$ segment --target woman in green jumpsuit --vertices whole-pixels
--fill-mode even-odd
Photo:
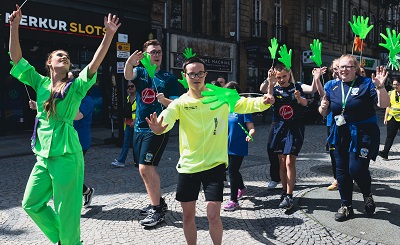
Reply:
[[[96,80],[98,68],[105,56],[115,33],[120,25],[118,17],[110,15],[104,18],[105,32],[104,37],[92,60],[88,65],[72,83],[67,77],[71,64],[68,53],[62,50],[54,50],[47,59],[46,64],[49,76],[42,76],[23,58],[19,40],[19,26],[22,16],[21,11],[18,4],[9,19],[10,31],[9,47],[11,60],[15,64],[9,73],[25,84],[30,86],[37,92],[37,112],[34,133],[32,137],[32,147],[37,159],[28,181],[22,203],[23,208],[43,232],[52,242],[67,245],[81,244],[80,237],[80,214],[82,206],[82,188],[84,172],[84,163],[82,150],[77,133],[72,125],[82,99]],[[52,196],[54,201],[54,209],[47,204]]]

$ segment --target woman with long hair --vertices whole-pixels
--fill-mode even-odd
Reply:
[[[34,132],[31,145],[37,159],[29,178],[22,203],[23,208],[52,243],[80,245],[80,216],[82,205],[82,189],[84,173],[84,162],[82,148],[76,131],[72,125],[82,100],[90,88],[96,81],[97,71],[107,52],[115,33],[120,26],[118,17],[110,15],[104,18],[105,32],[102,42],[95,53],[92,60],[73,82],[68,79],[68,73],[71,63],[68,53],[63,50],[56,50],[50,53],[45,63],[49,76],[42,76],[22,56],[22,52],[19,40],[19,27],[22,17],[22,12],[17,4],[16,9],[9,17],[10,29],[9,50],[11,59],[14,65],[9,73],[25,84],[30,86],[37,92],[37,112]],[[47,205],[51,197],[54,201],[54,209]]]

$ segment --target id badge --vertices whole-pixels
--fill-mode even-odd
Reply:
[[[346,124],[346,122],[344,117],[341,113],[340,115],[337,115],[334,117],[336,125],[338,126],[342,126],[342,125]]]

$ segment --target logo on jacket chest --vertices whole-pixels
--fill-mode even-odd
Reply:
[[[149,88],[147,88],[143,90],[141,94],[141,98],[143,102],[143,103],[148,104],[150,104],[154,102],[156,98],[156,94],[155,91]]]
[[[292,117],[294,113],[293,108],[289,105],[284,105],[279,108],[279,114],[282,118],[286,120],[291,118]]]

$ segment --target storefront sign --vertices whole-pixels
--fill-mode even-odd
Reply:
[[[228,72],[232,72],[232,60],[230,59],[213,58],[207,57],[199,57],[206,63],[207,69],[207,70],[211,71]],[[173,68],[176,68],[181,69],[183,64],[186,59],[183,55],[179,53],[175,53],[173,56]]]
[[[88,36],[102,38],[105,33],[106,29],[105,27],[92,24],[86,24],[80,23],[73,21],[69,22],[62,20],[47,18],[40,17],[34,16],[22,15],[22,18],[20,24],[21,29],[22,28],[50,32],[62,33],[83,36]],[[5,24],[9,26],[9,21],[10,13],[5,13]]]

